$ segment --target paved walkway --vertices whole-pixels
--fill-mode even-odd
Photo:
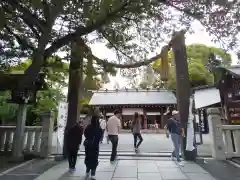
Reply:
[[[114,165],[110,163],[108,159],[100,159],[99,165],[96,174],[97,180],[216,180],[207,172],[198,165],[194,163],[186,162],[185,163],[184,167],[178,167],[175,162],[172,161],[168,158],[163,158],[159,160],[133,160],[135,159],[127,160],[118,160]],[[39,171],[35,166],[29,165],[25,166],[25,171],[18,170],[18,174],[16,174],[16,170],[8,173],[3,176],[0,176],[0,180],[9,180],[17,178],[19,180],[85,180],[85,169],[84,162],[83,158],[79,158],[77,164],[77,170],[73,173],[69,173],[67,169],[68,165],[67,161],[63,161],[58,163],[53,166],[51,165],[47,171],[45,168],[45,172]]]
[[[167,139],[165,134],[143,134],[143,138],[144,140],[139,150],[143,153],[154,153],[171,152],[173,148],[171,140]],[[131,133],[127,133],[125,134],[120,134],[119,136],[119,140],[118,151],[121,152],[133,152],[133,137]],[[204,144],[199,146],[198,147],[198,152],[199,156],[210,156],[212,155],[211,146],[212,143],[209,135],[205,135],[204,134],[203,139]],[[100,145],[100,151],[111,151],[111,144],[107,144],[106,141],[104,143]],[[55,154],[57,154],[57,140],[55,134],[53,137],[53,147],[54,145],[53,152]],[[58,147],[59,153],[62,153],[62,148]],[[85,149],[83,148],[85,147],[81,146],[81,150]]]

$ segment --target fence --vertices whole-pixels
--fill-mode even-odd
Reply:
[[[226,158],[240,157],[240,125],[222,125],[223,137],[224,146],[225,148]]]
[[[208,118],[211,138],[212,140],[212,156],[217,159],[220,160],[230,159],[236,157],[240,157],[240,125],[222,125],[221,119],[221,115],[219,109],[215,108],[210,108],[212,109],[208,109]]]
[[[26,126],[25,129],[24,137],[22,143],[22,150],[23,152],[37,155],[40,155],[40,151],[42,136],[42,126]],[[0,152],[9,153],[12,151],[14,137],[15,129],[16,131],[16,126],[0,126]]]

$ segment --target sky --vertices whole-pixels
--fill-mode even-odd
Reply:
[[[212,42],[211,40],[212,40],[210,36],[205,30],[204,28],[199,22],[195,21],[192,23],[192,27],[195,32],[192,34],[187,33],[186,36],[186,45],[189,45],[195,43],[203,44],[208,46],[212,46],[219,47],[220,49],[220,44]],[[116,59],[116,57],[115,53],[104,46],[104,45],[100,43],[96,43],[92,45],[91,46],[92,51],[98,58]],[[116,82],[120,85],[120,88],[125,88],[123,87],[127,86],[127,79],[121,76],[120,73],[116,73],[118,74],[114,77],[110,76],[110,83],[105,84],[103,88],[110,89],[114,89],[114,86]],[[231,54],[232,58],[232,64],[235,65],[236,65],[238,60],[236,54],[232,53],[234,52],[228,52]]]

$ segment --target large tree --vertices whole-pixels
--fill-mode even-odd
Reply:
[[[72,49],[72,43],[81,42],[81,45],[78,51],[78,57],[92,59],[106,70],[111,66],[121,68],[126,68],[137,67],[148,64],[160,58],[160,54],[148,59],[149,54],[158,48],[162,42],[169,38],[174,30],[181,28],[189,28],[192,21],[198,19],[216,39],[221,39],[229,47],[236,49],[239,41],[239,5],[236,0],[230,2],[217,0],[209,1],[202,1],[184,0],[180,1],[170,0],[66,0],[3,0],[0,2],[1,24],[2,29],[0,30],[1,45],[0,55],[2,63],[0,64],[5,64],[6,59],[17,60],[23,56],[31,57],[33,62],[25,72],[26,75],[18,82],[18,88],[22,91],[34,81],[37,75],[44,64],[46,59],[61,50],[70,52],[69,47]],[[108,47],[116,51],[117,56],[119,63],[113,62],[108,59],[103,60],[97,57],[91,52],[90,44],[97,41],[107,41]],[[76,87],[80,87],[79,79],[75,78],[76,82],[79,86],[71,86],[69,95],[71,104],[75,104],[73,109],[77,112],[76,101],[74,102],[74,96],[77,95]],[[181,56],[179,49],[185,51],[184,47],[179,48],[175,46],[174,50],[177,56]],[[183,62],[184,76],[187,74],[186,61],[186,57]],[[74,58],[70,58],[73,65]],[[187,119],[186,114],[182,119]],[[187,92],[184,96],[187,100]],[[185,56],[185,52],[183,52],[183,57]],[[178,61],[176,64],[181,65]],[[72,65],[69,69],[73,69]],[[184,106],[188,106],[187,102]]]
[[[204,85],[213,84],[214,82],[213,76],[211,72],[207,69],[207,65],[211,54],[215,54],[216,57],[220,62],[223,66],[230,66],[232,62],[231,55],[222,49],[214,47],[210,47],[202,44],[192,44],[188,46],[187,45],[188,65],[190,83],[191,87],[194,87]],[[169,52],[168,57],[168,59],[170,66],[169,80],[168,81],[167,88],[171,89],[175,89],[176,88],[174,63],[173,59],[172,52]],[[151,85],[154,87],[161,87],[162,85],[160,74],[160,68],[161,62],[162,61],[158,60],[152,64],[152,66],[155,71],[155,82]],[[140,83],[140,87],[144,88],[148,85],[144,81]]]
[[[116,51],[119,63],[109,62],[110,60],[102,60],[88,51],[83,56],[91,56],[96,62],[104,67],[113,66],[125,68],[136,67],[147,64],[160,57],[156,56],[147,60],[148,54],[158,48],[160,43],[166,40],[172,33],[177,28],[189,27],[192,21],[195,19],[199,20],[216,39],[224,42],[223,44],[236,50],[239,39],[239,6],[237,1],[222,1],[218,0],[208,1],[197,1],[149,0],[97,0],[93,1],[73,0],[2,0],[0,3],[0,37],[2,41],[0,43],[0,50],[1,64],[5,65],[9,64],[9,60],[15,61],[24,56],[28,56],[32,57],[33,62],[29,68],[24,73],[32,75],[24,76],[25,80],[21,82],[22,87],[32,82],[48,57],[61,50],[67,50],[68,45],[81,36],[87,46],[98,41],[108,41],[107,46]]]

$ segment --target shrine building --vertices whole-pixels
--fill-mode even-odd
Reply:
[[[224,124],[233,125],[239,125],[240,123],[240,66],[238,65],[236,66],[232,66],[228,68],[222,67],[217,68],[217,87],[219,90],[221,99],[222,111],[223,116],[225,121]]]
[[[145,130],[153,127],[153,125],[157,123],[159,128],[163,128],[168,118],[164,113],[167,109],[168,106],[172,108],[176,107],[177,102],[175,94],[171,91],[163,89],[150,89],[146,90],[140,89],[133,89],[109,90],[107,89],[105,90],[92,91],[93,95],[89,103],[89,106],[95,107],[99,108],[105,117],[108,118],[113,115],[114,110],[119,109],[122,115],[121,119],[123,128],[127,128],[127,123],[132,120],[135,112],[137,112],[141,115],[142,119],[142,126]]]

